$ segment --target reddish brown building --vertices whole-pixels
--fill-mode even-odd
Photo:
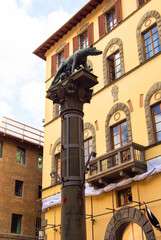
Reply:
[[[38,229],[40,228],[41,216],[41,201],[38,200],[41,198],[42,171],[43,141],[43,132],[7,118],[6,118],[1,122],[5,125],[0,127],[0,201],[0,239],[19,239],[23,240],[30,239],[35,239],[38,234]]]

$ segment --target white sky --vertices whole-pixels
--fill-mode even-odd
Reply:
[[[45,83],[45,68],[46,62],[33,54],[32,52],[38,47],[70,18],[82,7],[90,0],[1,0],[0,15],[0,63],[0,122],[2,116],[5,116],[42,130],[43,126],[42,120],[44,117]]]

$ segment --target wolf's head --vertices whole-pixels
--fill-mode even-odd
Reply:
[[[92,43],[90,46],[86,48],[88,53],[88,55],[98,55],[102,54],[102,51],[95,49],[97,48],[92,46],[94,45]]]

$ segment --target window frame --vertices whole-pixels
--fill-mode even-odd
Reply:
[[[55,173],[56,171],[55,178],[55,183],[58,184],[62,181],[60,180],[61,178],[61,157],[60,152],[56,154],[55,155]]]
[[[15,196],[18,197],[22,198],[23,196],[23,184],[24,182],[19,180],[15,180],[15,192],[14,193]],[[16,191],[19,189],[16,189],[16,188],[20,188],[19,191]],[[20,184],[19,186],[17,185]]]
[[[79,35],[79,41],[80,49],[83,49],[88,47],[89,45],[89,39],[88,35],[88,31],[87,28],[84,32]],[[84,40],[84,44],[83,42]]]
[[[155,104],[151,106],[152,119],[154,131],[154,137],[156,142],[160,142],[161,140],[158,140],[157,133],[160,132],[161,132],[161,130],[159,131],[157,131],[156,124],[159,122],[156,123],[155,120],[155,116],[160,113],[161,113],[161,102],[157,102],[159,103],[155,103]],[[158,106],[159,104],[160,106],[160,112],[156,114],[154,114],[154,107]],[[160,125],[161,123],[161,121],[159,121]]]
[[[21,147],[17,146],[16,159],[16,163],[18,163],[22,165],[25,165],[26,159],[26,149],[25,149]],[[18,162],[18,153],[19,149],[21,151],[20,154],[20,159]],[[25,158],[23,160],[23,162],[21,162],[21,157]],[[25,156],[21,156],[22,152],[24,155]]]
[[[105,17],[106,27],[106,31],[107,33],[111,31],[118,25],[116,15],[116,11],[115,6],[109,10],[105,13]],[[109,20],[108,22],[109,19],[111,15],[112,21],[110,23],[112,23],[112,27],[109,27]],[[116,21],[116,23],[113,22]],[[115,14],[115,19],[114,17]],[[110,16],[109,15],[110,13]]]
[[[86,139],[84,139],[84,144],[87,142],[87,146],[86,149],[84,145],[84,161],[86,163],[88,161],[90,153],[93,151],[93,141],[92,136]],[[92,145],[89,145],[91,144],[89,143],[91,139],[92,141]],[[87,148],[87,155],[85,155],[85,151]],[[90,146],[92,149],[92,151],[90,151]],[[85,160],[86,158],[87,156],[87,160]],[[92,160],[92,157],[91,158]]]
[[[21,234],[22,228],[22,215],[16,214],[12,214],[11,225],[11,233]],[[14,223],[14,217],[15,219],[18,218],[16,219],[20,218],[19,219],[16,224],[16,226],[15,228]],[[19,224],[20,224],[19,231],[18,231],[17,227],[18,229],[18,221],[20,221]],[[16,228],[16,230],[16,231],[13,230]]]
[[[130,204],[132,203],[128,200],[128,196],[132,196],[132,192],[131,187],[130,185],[129,187],[121,189],[117,191],[117,206],[120,207],[125,206]],[[125,196],[123,196],[124,198],[124,204],[121,204],[121,194]],[[129,190],[129,194],[128,192]]]
[[[38,169],[42,170],[41,169],[43,168],[43,155],[41,154],[39,154],[38,159]],[[42,158],[39,162],[39,158],[42,157]]]
[[[160,45],[160,49],[161,47],[161,45],[159,35],[158,28],[157,24],[154,24],[151,26],[143,32],[142,31],[142,36],[143,48],[144,56],[145,60],[148,60],[149,59],[158,53],[161,52],[161,49],[156,53],[155,54],[155,49],[157,49]],[[148,46],[150,46],[151,44],[152,50],[148,52],[146,52],[146,48]],[[150,38],[150,44],[149,44],[146,46],[145,43],[145,41],[149,38]],[[153,39],[153,35],[155,34],[158,33],[158,38],[154,40]],[[158,39],[160,44],[158,45],[156,46],[158,47],[154,47],[154,44]],[[147,39],[144,39],[145,33],[146,35],[149,31],[150,37],[146,38]],[[153,34],[152,35],[152,30],[156,27],[157,27],[157,31]],[[147,55],[147,54],[151,52],[152,51],[153,56],[152,54],[152,56],[148,58]]]
[[[65,53],[64,48],[59,52],[57,54],[57,70],[60,65],[65,59]]]
[[[127,125],[127,120],[125,119],[123,120],[122,121],[117,123],[114,125],[110,127],[111,137],[112,147],[113,151],[115,149],[117,149],[127,144],[128,142],[128,131],[127,127],[126,130],[122,131],[121,130],[121,124],[125,123],[126,121],[126,127]],[[122,143],[126,141],[122,141],[122,133],[126,131],[127,133],[127,143],[125,144]],[[113,132],[113,130],[117,125],[119,129],[119,134],[114,135]],[[116,136],[119,135],[119,142],[118,144],[114,144],[114,137]],[[117,148],[115,148],[116,145],[121,145]]]
[[[122,76],[121,66],[121,59],[119,50],[115,52],[114,53],[107,57],[108,73],[109,82],[111,83],[115,81],[117,79]],[[111,74],[113,74],[113,72],[110,71],[110,70],[112,66],[110,64],[112,60],[109,58],[112,58],[113,56],[113,62],[114,68],[113,66],[114,71],[114,79],[111,78]],[[116,61],[119,60],[120,62],[117,66],[116,64]],[[117,71],[117,67],[120,66],[120,70],[121,71]],[[116,55],[119,54],[119,58],[116,59]],[[120,72],[120,76],[117,77],[117,74]]]

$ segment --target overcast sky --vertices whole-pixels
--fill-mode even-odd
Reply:
[[[0,121],[3,115],[4,116],[8,117],[39,129],[43,129],[42,119],[44,118],[45,80],[45,68],[46,62],[32,53],[39,46],[58,29],[82,7],[90,0],[1,0],[0,15],[0,32],[1,30],[0,39]]]

